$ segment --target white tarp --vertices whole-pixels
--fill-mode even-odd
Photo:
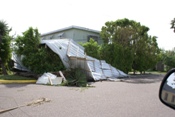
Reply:
[[[66,68],[75,68],[80,67],[86,71],[86,76],[87,74],[88,78],[93,79],[96,81],[98,80],[102,80],[110,78],[116,79],[117,78],[123,77],[127,77],[128,75],[121,71],[113,67],[105,61],[103,60],[99,60],[92,57],[86,55],[84,51],[84,48],[71,39],[56,39],[52,40],[42,40],[41,44],[45,44],[54,52],[59,56],[63,63]]]

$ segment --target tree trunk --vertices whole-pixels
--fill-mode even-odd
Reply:
[[[0,59],[0,64],[2,69],[2,73],[3,75],[7,75],[7,72],[4,64],[1,58]]]
[[[135,68],[133,73],[135,76],[135,71],[136,73]]]
[[[1,63],[2,73],[3,75],[7,75],[7,72],[5,67],[3,63]]]
[[[2,42],[2,36],[0,34],[0,45]]]

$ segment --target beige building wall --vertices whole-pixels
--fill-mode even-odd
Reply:
[[[98,38],[93,40],[95,40],[100,44],[102,43],[102,39],[100,38],[100,34],[95,32],[82,30],[80,29],[73,28],[71,29],[66,30],[59,32],[57,32],[49,34],[42,36],[41,37],[42,40],[51,39],[59,39],[63,38],[72,39],[77,42],[81,42],[84,43],[88,41],[90,37]]]

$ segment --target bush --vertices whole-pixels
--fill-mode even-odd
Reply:
[[[108,44],[102,45],[101,49],[100,50],[100,54],[102,59],[103,59],[108,63],[112,65],[112,66],[121,70],[125,72],[126,73],[127,73],[131,70],[132,66],[133,56],[132,51],[131,49],[127,47],[123,47],[122,45],[113,43],[114,44]]]
[[[99,53],[99,51],[100,47],[96,41],[91,38],[90,41],[83,44],[81,44],[85,49],[86,54],[92,57],[99,59],[100,58]]]
[[[40,47],[36,53],[30,54],[32,55],[28,57],[24,57],[22,61],[24,65],[28,67],[32,72],[37,73],[53,72],[61,70],[64,70],[65,68],[61,60],[58,55],[53,52],[50,48]]]
[[[83,70],[79,68],[74,68],[76,69],[70,69],[70,70],[65,72],[65,76],[67,81],[62,84],[62,85],[67,86],[71,86],[86,87],[87,85],[87,80],[86,75],[84,71],[85,70]]]
[[[31,70],[32,72],[41,74],[47,72],[53,72],[65,69],[63,64],[58,55],[54,53],[51,49],[44,45],[40,45],[40,36],[37,29],[29,28],[30,29],[23,33],[23,36],[18,36],[16,40],[16,53],[19,55],[23,55],[22,64],[23,62],[24,66]]]

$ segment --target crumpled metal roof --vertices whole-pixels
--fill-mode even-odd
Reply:
[[[93,78],[95,80],[103,80],[108,78],[112,78],[127,77],[128,75],[121,71],[113,67],[104,60],[99,60],[92,57],[86,55],[84,51],[84,48],[71,39],[56,39],[54,40],[43,40],[42,43],[44,43],[52,50],[57,54],[58,54],[66,68],[75,68],[79,67],[85,70],[87,75],[89,78]]]
[[[66,68],[77,68],[79,67],[85,70],[87,75],[89,79],[93,78],[95,81],[109,79],[107,78],[114,79],[122,77],[127,77],[128,75],[121,71],[113,67],[104,60],[99,60],[97,59],[86,55],[84,48],[77,43],[71,39],[54,39],[52,40],[43,40],[42,39],[41,44],[45,44],[54,52],[58,55]],[[24,67],[24,71],[26,69],[21,63],[19,59],[14,57],[14,61],[17,61],[22,65],[19,67]],[[20,68],[18,68],[18,66],[15,67],[18,69],[23,70]]]
[[[14,68],[17,69],[21,70],[22,71],[31,71],[28,69],[22,64],[21,59],[23,57],[19,56],[13,52],[12,53],[12,57],[11,58],[14,62]]]

